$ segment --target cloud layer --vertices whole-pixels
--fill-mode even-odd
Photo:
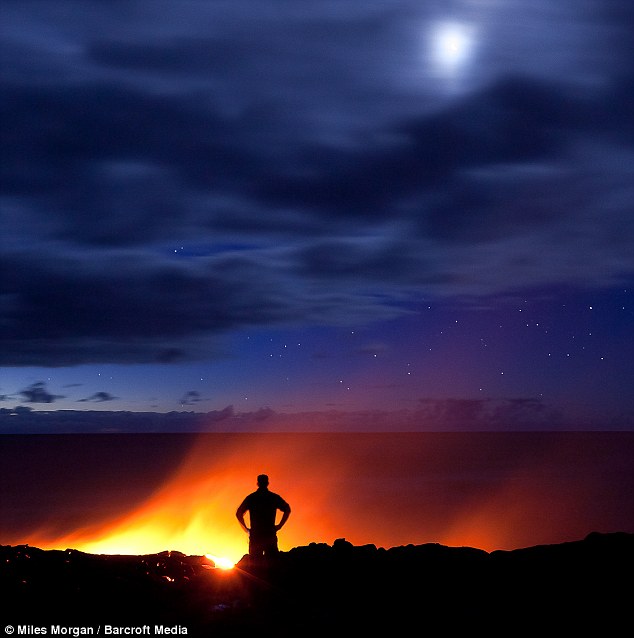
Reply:
[[[590,415],[585,418],[573,417],[556,407],[534,398],[507,398],[498,400],[436,399],[421,400],[415,409],[392,411],[371,410],[359,411],[324,411],[287,414],[264,408],[251,412],[237,412],[232,405],[211,412],[175,411],[166,413],[105,410],[61,410],[37,411],[28,407],[0,408],[0,434],[65,433],[116,433],[270,432],[371,432],[394,431],[399,432],[422,431],[434,432],[451,431],[589,431],[605,428],[614,431],[630,431],[633,413],[624,412],[606,419],[604,415],[599,419]],[[106,401],[111,399],[90,397],[90,401]]]
[[[551,11],[548,3],[514,3],[515,19],[488,4],[464,3],[457,16],[478,28],[477,57],[461,77],[443,78],[432,67],[424,36],[443,15],[412,2],[291,3],[279,2],[167,3],[157,12],[153,3],[54,2],[7,2],[4,14],[0,119],[3,238],[0,259],[1,365],[65,365],[99,362],[168,362],[222,354],[221,337],[238,329],[267,325],[346,324],[392,318],[423,297],[464,300],[558,286],[605,287],[626,282],[633,272],[634,88],[628,39],[634,16],[627,3],[561,3]]]

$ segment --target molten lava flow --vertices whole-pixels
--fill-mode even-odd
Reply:
[[[171,549],[194,555],[209,554],[218,566],[236,563],[247,552],[248,538],[240,528],[235,517],[235,510],[246,494],[256,489],[256,476],[267,472],[271,478],[271,490],[280,492],[293,508],[290,522],[279,534],[280,550],[318,540],[331,538],[335,532],[326,515],[333,487],[339,483],[323,444],[315,449],[315,438],[287,434],[268,434],[262,437],[227,435],[221,439],[201,437],[177,472],[142,506],[130,514],[101,527],[84,528],[58,538],[32,538],[30,542],[41,547],[70,547],[92,553],[121,554],[148,554]]]
[[[210,554],[205,554],[206,558],[212,560],[215,566],[220,569],[225,570],[229,570],[234,568],[235,562],[230,559],[225,557],[221,557]]]

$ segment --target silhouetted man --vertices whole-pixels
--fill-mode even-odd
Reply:
[[[241,526],[249,535],[249,555],[256,558],[278,553],[277,534],[289,518],[291,510],[289,504],[280,496],[268,490],[269,479],[267,475],[262,474],[257,477],[258,490],[248,495],[237,509],[236,516]],[[276,518],[278,509],[283,513],[280,522],[276,525]],[[245,524],[244,515],[249,511],[250,527]]]

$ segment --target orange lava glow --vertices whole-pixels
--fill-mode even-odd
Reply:
[[[327,456],[315,452],[313,439],[294,435],[268,434],[264,440],[238,435],[218,446],[196,445],[178,470],[138,509],[101,527],[90,525],[54,539],[43,532],[30,537],[30,544],[45,548],[61,548],[70,547],[91,553],[104,554],[143,554],[172,550],[194,555],[209,554],[221,558],[220,562],[236,562],[247,552],[248,538],[240,528],[235,517],[235,510],[246,494],[256,489],[256,476],[267,472],[271,478],[270,490],[278,492],[291,503],[293,510],[290,521],[279,534],[280,549],[285,550],[319,539],[333,539],[337,532],[328,516],[328,504],[339,482]]]
[[[256,476],[262,472],[270,475],[270,489],[281,494],[292,506],[291,518],[278,535],[281,551],[316,542],[331,543],[342,537],[356,545],[371,544],[382,547],[434,542],[452,546],[469,546],[491,551],[578,539],[593,531],[626,531],[631,524],[624,502],[628,488],[614,489],[631,465],[627,449],[609,451],[615,460],[605,467],[606,451],[591,443],[580,447],[575,436],[499,438],[492,434],[371,435],[272,433],[258,435],[236,434],[201,435],[193,440],[191,450],[155,490],[117,518],[99,509],[98,495],[84,496],[86,516],[67,533],[61,525],[61,514],[54,523],[24,534],[20,540],[44,549],[73,549],[100,554],[147,554],[170,550],[209,557],[220,567],[233,565],[247,552],[248,540],[235,518],[235,510],[245,496],[256,489]],[[114,467],[111,478],[123,495],[130,486]]]

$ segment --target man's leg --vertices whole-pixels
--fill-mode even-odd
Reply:
[[[249,555],[252,557],[261,557],[264,552],[265,546],[260,539],[251,537],[249,539]]]
[[[265,545],[263,551],[266,556],[276,555],[279,553],[277,536],[276,536],[269,539]]]

